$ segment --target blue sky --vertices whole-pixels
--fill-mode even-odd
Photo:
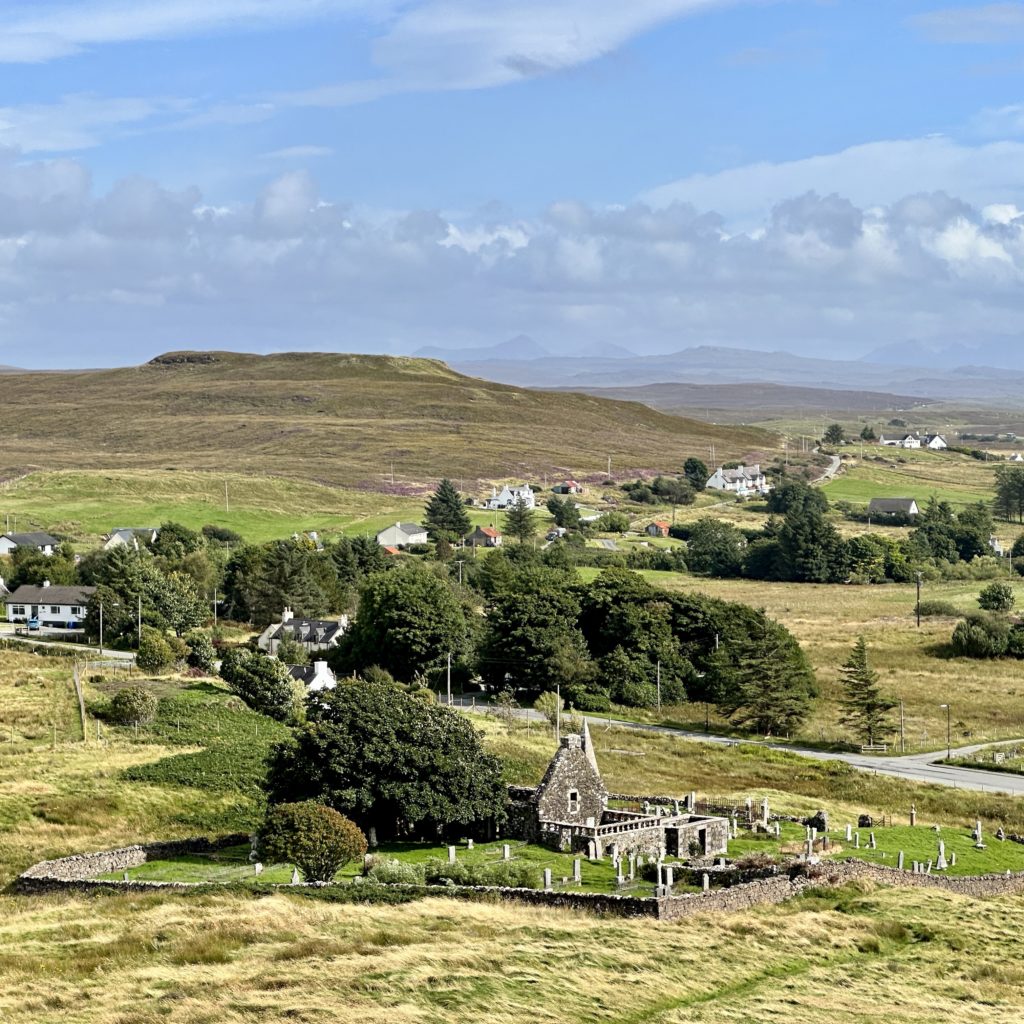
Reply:
[[[169,347],[412,351],[423,345],[486,346],[523,332],[556,352],[609,342],[650,353],[706,343],[817,353],[834,344],[855,355],[889,344],[1017,344],[1024,256],[1024,3],[960,4],[839,0],[204,0],[89,0],[0,2],[0,361],[20,365],[92,365],[141,360]]]

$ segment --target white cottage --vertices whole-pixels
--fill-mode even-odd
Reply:
[[[536,508],[535,493],[527,483],[520,486],[504,486],[500,493],[494,490],[491,497],[486,504],[487,509],[504,510],[521,501],[529,509]]]
[[[38,622],[40,626],[64,629],[78,628],[84,620],[89,602],[97,588],[85,586],[53,586],[47,581],[41,586],[23,585],[4,598],[8,622]]]
[[[741,465],[734,469],[726,469],[720,466],[708,480],[706,485],[708,489],[718,490],[745,496],[752,494],[767,494],[771,488],[759,464],[749,466]]]

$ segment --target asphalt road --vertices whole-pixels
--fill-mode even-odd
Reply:
[[[934,763],[945,755],[945,751],[899,756],[879,756],[855,753],[830,752],[753,740],[742,741],[710,733],[687,731],[665,726],[638,723],[615,719],[587,718],[588,723],[596,732],[602,725],[674,736],[682,740],[727,745],[751,743],[821,761],[843,761],[860,770],[902,778],[915,782],[932,783],[970,790],[1002,793],[1013,796],[1024,795],[1024,775],[984,771]],[[993,744],[979,744],[952,749],[953,756],[970,754]],[[543,721],[543,715],[531,709],[517,709],[517,717]],[[494,713],[494,708],[484,705],[474,705],[477,712]],[[456,702],[466,707],[471,707],[470,699],[463,699]]]
[[[30,636],[19,636],[14,634],[13,627],[9,628],[0,628],[0,639],[17,643],[39,646],[49,646],[74,650],[81,653],[85,658],[92,660],[100,659],[100,653],[97,647],[80,644],[55,641],[51,641],[45,638],[45,634]],[[104,646],[102,660],[115,661],[133,662],[135,657],[133,652],[115,650]]]

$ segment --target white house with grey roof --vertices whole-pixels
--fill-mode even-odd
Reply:
[[[399,522],[379,532],[376,536],[377,544],[383,547],[401,548],[428,543],[428,534],[426,528],[418,524]]]
[[[19,548],[32,548],[48,556],[52,555],[60,543],[58,539],[43,531],[18,533],[12,532],[0,535],[0,555],[9,555]]]
[[[320,692],[324,690],[334,689],[337,684],[336,676],[326,661],[320,660],[308,665],[294,665],[287,668],[292,679],[302,683],[305,687],[307,694]]]
[[[764,473],[759,464],[748,466],[742,464],[732,469],[718,468],[707,481],[706,487],[710,489],[733,493],[739,496],[745,496],[753,494],[767,494],[771,488]]]
[[[486,503],[486,508],[494,510],[504,510],[509,508],[521,501],[529,509],[535,508],[536,502],[535,491],[527,484],[516,486],[505,485],[499,493],[493,488],[491,497]]]
[[[257,640],[257,646],[275,657],[282,638],[287,637],[300,644],[309,652],[325,651],[335,646],[349,625],[348,617],[343,615],[336,619],[318,619],[295,617],[290,608],[285,608],[280,622],[272,624],[266,628]]]
[[[97,588],[89,586],[53,586],[46,580],[42,586],[23,585],[4,597],[8,622],[24,622],[37,621],[40,626],[64,629],[78,628],[84,620],[89,602]]]
[[[920,510],[914,498],[889,498],[877,497],[870,500],[867,511],[869,515],[878,516],[890,516],[901,515],[909,517],[918,515]]]
[[[120,547],[128,547],[134,550],[139,550],[141,546],[151,545],[157,539],[159,532],[158,528],[152,527],[123,527],[112,530],[104,539],[103,550],[110,550]]]

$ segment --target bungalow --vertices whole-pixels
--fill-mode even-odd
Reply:
[[[45,555],[50,556],[59,544],[59,540],[44,532],[28,532],[24,533],[7,533],[0,536],[0,555],[10,555],[16,548],[33,548]]]
[[[428,534],[426,529],[419,524],[399,522],[379,532],[376,536],[376,540],[379,546],[400,548],[428,543]]]
[[[943,435],[936,434],[927,434],[922,438],[923,447],[932,450],[944,450],[949,447]]]
[[[500,493],[492,488],[492,497],[486,502],[486,508],[494,510],[506,510],[521,500],[529,510],[535,508],[535,493],[527,483],[520,486],[504,486]]]
[[[1007,553],[1000,539],[996,535],[991,535],[989,539],[988,544],[993,554],[999,557],[1004,557]]]
[[[1013,456],[1010,457],[1009,461],[1016,463],[1024,462],[1024,456],[1020,452],[1016,452]]]
[[[867,510],[869,515],[876,516],[892,516],[901,515],[909,517],[917,516],[920,510],[914,498],[871,498]]]
[[[753,494],[766,494],[771,488],[759,464],[748,466],[742,464],[734,469],[726,469],[720,466],[707,481],[706,488],[730,492],[742,496]]]
[[[922,439],[916,434],[910,433],[905,435],[901,435],[894,438],[886,438],[883,434],[879,438],[879,444],[883,446],[898,447],[906,449],[920,449],[922,446]]]
[[[337,684],[336,676],[325,661],[320,660],[308,665],[289,666],[288,670],[291,678],[304,684],[307,694],[334,689]]]
[[[78,628],[86,613],[88,604],[97,588],[89,586],[53,586],[45,580],[42,586],[23,585],[4,598],[8,622],[26,622],[33,620],[44,626],[66,629]]]
[[[655,537],[660,537],[664,538],[669,536],[670,523],[662,521],[654,521],[645,528],[645,532],[648,536]]]
[[[159,533],[158,528],[145,527],[147,528],[116,528],[104,537],[103,550],[110,550],[120,547],[127,547],[137,551],[143,546],[148,546],[155,542]]]
[[[343,615],[339,619],[327,620],[294,617],[290,608],[285,608],[280,623],[270,624],[257,639],[257,646],[275,657],[280,641],[286,636],[303,645],[307,651],[321,651],[330,649],[337,644],[349,625],[348,617]]]
[[[570,479],[556,485],[552,489],[553,493],[566,495],[571,494],[582,494],[586,492],[586,488],[582,484]]]
[[[495,548],[501,546],[503,541],[500,531],[493,527],[479,526],[464,538],[465,543],[475,549],[477,546]]]

